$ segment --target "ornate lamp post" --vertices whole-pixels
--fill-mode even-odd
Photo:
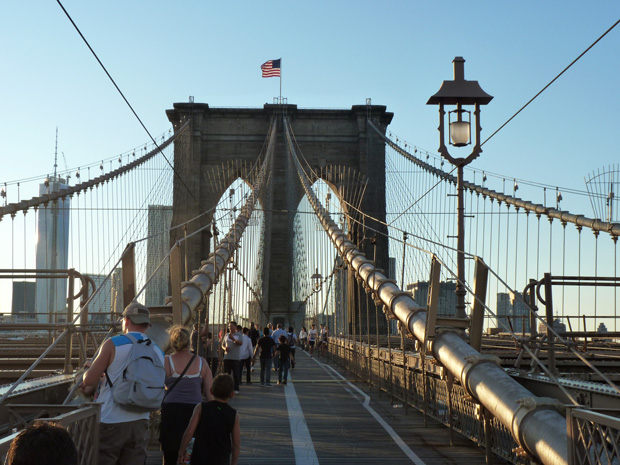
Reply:
[[[483,91],[477,81],[465,81],[464,76],[464,64],[465,60],[461,57],[456,57],[453,61],[454,67],[454,80],[443,82],[438,92],[428,100],[427,105],[439,105],[439,125],[440,141],[439,152],[441,156],[457,168],[458,224],[457,243],[457,277],[456,294],[457,298],[456,313],[456,318],[466,318],[465,299],[466,292],[463,284],[465,280],[465,265],[464,246],[465,242],[463,168],[480,155],[482,151],[480,141],[480,106],[488,104],[494,97]],[[450,155],[445,143],[444,121],[445,117],[444,105],[455,106],[454,110],[448,111],[449,144],[458,147],[463,147],[471,144],[471,112],[462,107],[474,105],[475,142],[471,153],[466,158],[455,158]]]
[[[318,268],[316,268],[315,272],[311,277],[314,281],[314,293],[317,295],[319,291],[321,286],[322,275],[318,272]],[[316,298],[315,317],[315,324],[318,324],[318,314],[319,306],[318,295],[317,296]]]

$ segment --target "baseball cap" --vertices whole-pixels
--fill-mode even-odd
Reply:
[[[127,317],[135,324],[144,324],[146,323],[151,324],[150,319],[150,312],[147,307],[137,302],[133,302],[127,306],[121,316]]]

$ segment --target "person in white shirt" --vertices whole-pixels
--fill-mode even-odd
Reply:
[[[233,376],[234,382],[234,388],[235,394],[239,394],[240,376],[240,349],[243,344],[242,334],[237,331],[237,326],[236,322],[232,321],[229,324],[229,332],[225,334],[222,340],[222,346],[225,352],[224,359],[224,372]]]
[[[313,354],[314,346],[315,346],[317,338],[317,334],[316,325],[312,323],[312,327],[308,333],[308,342],[310,355],[312,358]]]
[[[328,331],[325,325],[326,324],[321,324],[321,327],[319,337],[318,347],[319,355],[323,355],[324,356],[327,350],[328,338]]]
[[[305,327],[302,327],[302,328],[299,334],[299,338],[301,345],[302,350],[307,350],[308,334]]]
[[[251,365],[253,350],[252,341],[249,335],[249,329],[246,327],[242,328],[243,338],[242,344],[240,352],[240,364],[239,371],[240,369],[239,377],[241,380],[242,376],[244,366],[246,370],[246,384],[252,384],[251,379]]]
[[[110,383],[115,384],[123,375],[123,371],[130,356],[133,343],[125,334],[129,334],[138,342],[146,341],[151,343],[146,333],[151,324],[149,308],[137,302],[133,302],[124,309],[122,322],[123,334],[106,340],[92,362],[86,361],[83,380],[79,387],[84,394],[92,395],[102,379],[102,375],[106,373],[106,381],[102,382],[97,401],[102,404],[99,428],[99,465],[128,465],[146,462],[149,435],[149,423],[150,413],[146,411],[140,412],[127,409],[114,400]],[[154,344],[160,364],[164,366],[164,352]],[[162,375],[162,391],[164,387],[164,380]]]

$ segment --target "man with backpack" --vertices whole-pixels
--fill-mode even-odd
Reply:
[[[150,412],[159,408],[163,399],[165,374],[164,365],[164,353],[145,334],[150,325],[150,312],[144,305],[134,302],[127,306],[122,315],[123,334],[108,339],[101,347],[91,364],[87,363],[80,389],[86,395],[94,394],[101,381],[100,389],[96,401],[102,403],[100,425],[99,452],[99,465],[131,465],[145,462],[147,455],[146,451],[149,437],[149,420]]]

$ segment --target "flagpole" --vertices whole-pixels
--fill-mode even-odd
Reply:
[[[280,58],[280,104],[282,104],[282,62]]]

